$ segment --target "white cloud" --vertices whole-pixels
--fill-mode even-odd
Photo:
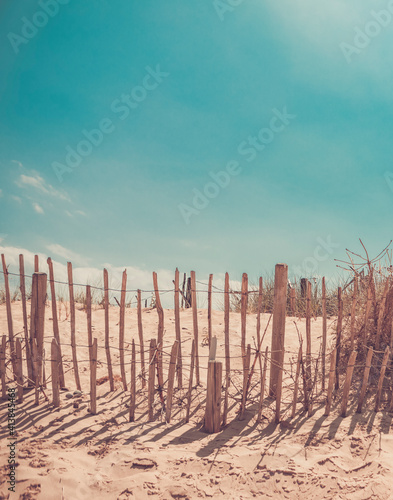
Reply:
[[[66,201],[71,202],[70,198],[67,193],[58,191],[49,184],[35,171],[31,171],[29,175],[21,174],[16,182],[19,188],[28,187],[32,187],[41,192],[53,197]]]
[[[44,211],[42,207],[37,203],[33,203],[33,207],[36,212],[40,214],[44,214]]]
[[[85,217],[87,217],[87,214],[85,212],[80,210],[76,210],[76,211],[75,213]]]
[[[70,211],[66,210],[65,209],[65,214],[69,217],[73,217],[73,215]]]
[[[85,259],[77,253],[62,246],[58,244],[50,244],[45,247],[51,252],[51,253],[63,258],[67,261],[69,261],[74,262],[80,264],[84,264],[88,261]]]
[[[12,199],[16,202],[20,204],[22,204],[22,199],[20,197],[15,195],[11,195],[11,199]]]

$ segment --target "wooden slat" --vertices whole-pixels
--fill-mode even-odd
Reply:
[[[114,383],[112,366],[110,350],[110,342],[109,319],[109,285],[108,272],[105,268],[103,271],[104,287],[104,299],[105,321],[105,348],[106,356],[108,371],[108,375],[110,387],[110,391],[114,391]]]
[[[158,324],[157,347],[157,355],[158,371],[159,391],[162,391],[163,385],[163,366],[162,357],[163,343],[164,321],[164,312],[161,304],[159,290],[158,286],[157,273],[153,271],[153,282],[155,293],[155,300],[156,308],[158,316]]]
[[[298,357],[296,368],[295,383],[293,399],[291,417],[294,418],[296,413],[296,409],[298,394],[299,379],[302,361],[302,343],[299,348]]]
[[[212,290],[213,274],[209,274],[208,289],[208,344],[210,348],[210,346],[212,335]]]
[[[247,398],[248,381],[249,381],[250,368],[251,348],[250,344],[248,344],[247,347],[243,371],[243,387],[242,396],[241,411],[239,415],[240,420],[244,419],[244,413],[246,408]]]
[[[145,388],[146,384],[145,358],[144,349],[143,327],[142,318],[142,310],[141,295],[141,291],[139,288],[137,291],[137,306],[138,328],[138,332],[140,348],[141,375],[142,381],[142,388]]]
[[[336,392],[339,388],[339,367],[341,348],[342,327],[343,323],[343,307],[342,292],[342,288],[338,286],[338,312],[337,323],[336,346],[336,365],[335,388]]]
[[[207,390],[205,418],[205,428],[208,433],[216,433],[220,431],[221,417],[220,413],[221,401],[222,371],[222,362],[210,361],[208,363]]]
[[[169,364],[168,381],[167,397],[166,408],[166,422],[170,424],[171,416],[172,404],[173,396],[174,384],[176,368],[176,361],[178,353],[179,342],[176,340],[173,345],[171,350],[170,365]]]
[[[388,345],[385,350],[383,359],[381,369],[380,375],[378,383],[376,398],[374,410],[376,412],[378,412],[380,404],[381,397],[384,379],[390,353],[390,349]]]
[[[344,417],[346,416],[348,400],[350,387],[351,385],[354,368],[357,355],[357,351],[352,351],[350,355],[347,367],[346,376],[343,389],[342,401],[341,408],[341,416]]]
[[[358,296],[358,280],[357,276],[355,276],[354,281],[353,293],[352,297],[351,316],[350,330],[350,334],[351,350],[355,349],[354,348],[354,342],[356,330],[356,311]]]
[[[72,356],[73,368],[76,386],[77,390],[81,390],[81,385],[79,375],[77,355],[76,336],[75,338],[76,330],[76,321],[75,310],[74,291],[73,284],[72,265],[70,261],[67,264],[68,275],[69,291],[70,307],[71,329],[71,338]]]
[[[17,390],[18,397],[17,400],[19,403],[23,402],[23,379],[22,356],[22,352],[21,343],[19,338],[17,338],[15,342],[16,354],[16,364],[17,370],[16,374]]]
[[[326,375],[326,357],[327,335],[327,314],[326,291],[326,282],[324,276],[322,279],[322,354],[321,352],[322,358],[322,391],[326,390],[325,389]]]
[[[286,315],[287,290],[288,274],[288,266],[285,264],[276,264],[275,269],[274,302],[273,309],[272,343],[271,346],[271,364],[270,377],[269,396],[276,397],[277,393],[282,391],[278,386],[282,380],[282,370],[284,359],[285,327]]]
[[[384,291],[379,310],[377,326],[377,331],[375,345],[376,350],[379,350],[380,346],[380,342],[382,331],[383,322],[385,313],[386,301],[388,292],[390,285],[390,281],[389,277],[387,277],[385,283]]]
[[[59,376],[60,386],[65,389],[65,379],[62,358],[62,353],[58,321],[56,295],[55,288],[54,275],[53,264],[50,256],[47,261],[49,272],[49,279],[51,294],[51,303],[53,326],[53,331],[54,337],[56,341],[56,346],[58,350],[59,372]]]
[[[371,365],[373,354],[373,349],[369,348],[367,353],[365,369],[363,377],[362,385],[359,397],[357,410],[356,411],[357,413],[361,413],[364,400],[367,390],[368,386],[369,372],[370,374]]]
[[[178,388],[181,389],[182,387],[182,363],[181,340],[181,334],[179,302],[179,272],[176,267],[175,274],[175,279],[174,302],[175,323],[175,327],[176,339],[178,344],[177,357],[177,361],[176,370],[178,382]]]
[[[87,326],[88,342],[89,354],[89,358],[91,361],[92,355],[93,340],[92,333],[92,319],[91,298],[91,286],[87,284],[86,289],[86,304]]]
[[[131,368],[131,380],[130,401],[129,418],[129,422],[134,422],[135,418],[136,398],[136,352],[134,338],[132,341],[132,345]]]
[[[21,299],[22,304],[23,322],[23,326],[25,342],[26,358],[27,369],[28,385],[30,387],[33,383],[33,372],[31,352],[28,327],[27,305],[26,296],[25,280],[24,257],[22,253],[19,256],[20,283]]]
[[[196,384],[200,386],[199,356],[199,344],[198,329],[197,306],[196,283],[195,271],[191,271],[191,289],[193,322],[193,327],[195,346],[195,364]]]
[[[225,390],[224,401],[223,420],[222,424],[224,428],[227,424],[228,402],[228,395],[230,384],[230,356],[229,333],[229,315],[230,307],[229,284],[229,277],[228,273],[225,274],[224,297],[224,325],[225,347],[225,379],[226,377]]]
[[[60,386],[59,367],[60,365],[58,355],[58,349],[57,342],[55,338],[53,338],[51,344],[51,368],[52,390],[52,403],[54,407],[60,407],[60,390],[59,392]]]
[[[193,338],[192,342],[191,355],[190,370],[189,383],[187,399],[186,415],[185,422],[188,423],[189,421],[191,405],[192,397],[193,379],[195,360],[195,341]]]
[[[329,416],[331,408],[332,396],[334,386],[336,367],[336,359],[337,351],[335,348],[331,355],[331,358],[329,376],[328,388],[327,397],[325,411],[324,415]]]
[[[119,330],[119,346],[120,362],[121,376],[123,384],[123,388],[126,392],[127,388],[127,384],[126,380],[124,352],[125,318],[125,305],[126,297],[127,277],[127,273],[124,269],[122,277],[122,283],[120,305]]]
[[[246,329],[247,313],[248,291],[248,277],[246,273],[243,273],[242,277],[241,296],[241,353],[243,366],[243,370],[245,369],[246,357]]]
[[[156,339],[151,339],[150,343],[149,360],[149,366],[148,389],[148,418],[149,422],[154,421],[154,407],[155,377],[156,352]]]
[[[262,413],[264,397],[266,381],[267,371],[268,351],[268,347],[267,345],[265,352],[264,359],[263,372],[261,372],[261,379],[260,396],[258,413],[257,422],[260,423],[262,418]]]
[[[311,283],[307,279],[306,284],[306,367],[307,385],[307,389],[309,393],[311,389],[311,379],[312,375],[311,370]]]
[[[90,363],[90,412],[93,416],[97,413],[96,390],[96,380],[97,358],[97,340],[95,337],[93,341],[92,352],[92,357]]]
[[[11,301],[9,284],[8,271],[6,264],[5,257],[3,253],[1,256],[2,260],[2,264],[4,280],[4,284],[6,296],[6,302],[7,322],[9,338],[10,350],[11,361],[14,375],[15,377],[16,369],[16,356],[14,336],[13,327],[13,323],[11,307]]]

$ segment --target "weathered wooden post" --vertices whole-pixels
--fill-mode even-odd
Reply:
[[[215,360],[216,354],[217,338],[213,336],[211,343],[208,366],[207,389],[205,419],[205,428],[208,433],[216,433],[220,431],[221,425],[221,397],[222,375],[222,363]]]
[[[90,364],[90,412],[93,416],[97,413],[96,402],[96,382],[97,360],[97,338],[94,338],[91,352],[92,352]]]
[[[0,352],[0,376],[2,387],[2,400],[6,400],[7,399],[6,376],[6,362],[5,364],[6,358],[6,335],[2,335],[2,340]]]
[[[60,395],[59,391],[60,385],[60,377],[59,370],[60,366],[59,359],[59,352],[57,342],[53,337],[51,345],[51,366],[52,388],[52,399],[54,407],[60,407]]]
[[[15,342],[16,352],[16,378],[17,386],[18,402],[23,402],[23,377],[22,356],[22,352],[21,343],[19,338],[17,338]]]
[[[171,416],[172,404],[174,388],[174,385],[176,366],[179,344],[180,343],[176,340],[172,346],[170,362],[168,377],[167,402],[166,407],[166,422],[170,424]]]
[[[282,372],[284,357],[285,326],[286,314],[288,267],[286,264],[277,264],[275,268],[274,302],[273,307],[273,320],[272,333],[271,356],[270,384],[269,389],[269,395],[275,398],[279,392],[281,395]]]
[[[349,358],[344,386],[343,391],[341,410],[341,416],[346,417],[347,406],[350,387],[351,385],[354,368],[357,355],[357,351],[352,351],[352,352]]]
[[[37,389],[41,385],[43,368],[43,348],[44,330],[45,310],[47,279],[47,274],[38,272],[33,274],[32,281],[31,312],[30,341],[32,343],[36,342],[36,364],[34,368],[34,375],[35,385]],[[31,352],[33,352],[34,347],[32,346]]]

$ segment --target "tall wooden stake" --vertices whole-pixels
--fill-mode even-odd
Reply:
[[[341,416],[346,417],[347,408],[349,392],[352,380],[352,377],[354,369],[356,359],[357,355],[357,351],[352,351],[350,355],[347,367],[346,376],[343,391],[341,409]]]
[[[295,385],[293,399],[291,416],[293,419],[296,413],[296,409],[298,393],[298,389],[300,372],[302,361],[302,343],[301,343],[299,348],[297,364],[296,370],[295,381]]]
[[[228,393],[230,385],[230,357],[229,334],[229,312],[230,308],[229,285],[229,276],[227,272],[225,275],[224,302],[224,325],[225,347],[225,375],[226,379],[225,388],[225,396],[224,403],[223,420],[222,424],[224,428],[227,422],[228,404]]]
[[[358,289],[358,279],[356,275],[354,279],[353,295],[352,299],[351,316],[350,332],[351,350],[355,349],[354,348],[355,331],[356,323],[356,309],[357,305]]]
[[[136,356],[135,343],[133,338],[132,343],[132,347],[131,370],[131,388],[130,401],[129,418],[129,422],[133,422],[135,419],[136,396]]]
[[[212,335],[212,288],[213,274],[209,274],[208,289],[208,343],[209,347],[210,347]]]
[[[17,368],[16,377],[17,387],[18,399],[17,399],[19,403],[23,402],[23,377],[22,358],[22,354],[21,343],[19,338],[17,338],[15,343],[16,351],[16,364]]]
[[[137,294],[137,305],[138,327],[138,332],[140,348],[141,371],[142,383],[142,388],[145,388],[146,384],[145,360],[144,353],[144,344],[143,333],[142,312],[141,295],[141,291],[142,290],[138,289]]]
[[[94,337],[92,351],[92,356],[90,364],[90,412],[93,416],[97,413],[96,392],[96,380],[97,358],[97,339]]]
[[[81,390],[81,385],[79,375],[77,356],[76,343],[76,339],[75,335],[76,331],[75,319],[76,321],[75,312],[75,308],[74,293],[73,284],[72,265],[70,261],[67,264],[68,273],[69,291],[70,305],[71,327],[71,337],[72,357],[74,374],[76,386],[77,390]]]
[[[126,375],[125,371],[124,346],[124,339],[125,317],[125,305],[126,297],[127,277],[127,273],[124,269],[122,277],[122,283],[120,305],[119,330],[119,345],[120,361],[121,375],[123,384],[123,388],[126,392],[127,388]]]
[[[86,300],[87,330],[88,338],[89,358],[91,361],[92,357],[92,349],[93,345],[92,328],[92,319],[91,298],[91,287],[90,285],[86,285]]]
[[[363,378],[362,385],[359,397],[358,406],[356,411],[357,413],[361,413],[363,404],[367,389],[369,376],[373,354],[373,350],[372,348],[368,348],[368,350],[366,360],[366,364],[364,373]]]
[[[4,283],[6,295],[6,301],[7,319],[8,331],[9,335],[10,351],[11,361],[14,375],[16,372],[16,355],[14,338],[13,327],[12,315],[11,308],[11,301],[9,285],[8,272],[7,268],[4,254],[1,255],[2,260],[2,264],[4,276]]]
[[[104,298],[105,320],[105,345],[106,357],[108,369],[108,375],[110,386],[110,391],[114,391],[114,383],[112,367],[110,350],[109,327],[109,287],[108,272],[105,268],[103,271],[104,285]]]
[[[209,361],[208,364],[207,389],[205,419],[205,427],[208,433],[216,433],[220,431],[221,417],[220,418],[221,400],[222,372],[222,363],[215,361]]]
[[[29,337],[28,324],[27,309],[26,294],[25,281],[24,258],[22,253],[19,256],[20,282],[20,286],[22,306],[23,320],[23,326],[25,342],[26,356],[27,370],[28,382],[28,386],[31,386],[33,383],[33,370],[31,353]]]
[[[58,355],[58,349],[57,342],[55,338],[53,338],[51,344],[51,367],[52,389],[52,402],[54,407],[60,407],[60,394],[59,367],[60,365]]]
[[[334,385],[335,378],[336,364],[336,359],[337,351],[335,348],[331,355],[331,358],[329,376],[328,388],[327,397],[325,411],[324,415],[329,417],[331,406],[333,389]]]
[[[197,309],[197,305],[196,284],[195,271],[191,271],[191,284],[192,304],[193,322],[193,326],[195,345],[195,362],[196,384],[200,386],[199,358],[199,351],[198,346],[199,342],[198,335],[198,326]]]
[[[176,340],[172,346],[168,376],[167,404],[166,405],[166,422],[170,424],[171,416],[172,405],[173,395],[174,383],[176,367],[176,360],[178,352],[179,342]]]
[[[241,298],[241,351],[243,366],[243,372],[245,368],[246,358],[246,327],[247,313],[248,291],[248,277],[246,273],[243,273],[242,277]]]
[[[195,359],[195,341],[193,338],[192,342],[191,355],[190,370],[189,383],[187,400],[186,415],[185,422],[188,423],[189,421],[190,413],[192,398],[193,378]]]
[[[339,367],[341,347],[341,340],[343,320],[343,306],[342,293],[342,289],[340,286],[338,289],[338,313],[337,324],[336,347],[336,371],[335,386],[335,390],[339,390]]]
[[[267,369],[268,353],[268,347],[266,347],[264,358],[263,373],[261,367],[261,379],[260,396],[258,413],[257,422],[260,423],[262,418],[262,414],[264,397],[266,380]]]
[[[270,396],[276,397],[278,393],[281,393],[281,387],[277,387],[282,383],[282,371],[284,359],[285,326],[286,314],[287,291],[288,271],[288,266],[285,264],[277,264],[275,268],[274,302],[273,309],[273,321],[272,334],[271,357],[270,385],[269,392]]]
[[[177,364],[176,368],[178,383],[178,388],[181,389],[182,387],[182,364],[181,341],[180,313],[179,306],[179,272],[176,267],[175,274],[175,283],[174,302],[175,324],[175,328],[176,338],[178,346],[177,351]]]
[[[387,366],[390,353],[390,349],[388,345],[385,350],[383,359],[381,369],[380,375],[378,383],[376,398],[374,412],[378,412],[380,404],[381,397],[384,379]]]
[[[57,305],[56,298],[54,277],[53,264],[50,256],[47,260],[49,271],[49,279],[51,294],[51,306],[52,310],[53,330],[54,337],[56,341],[56,347],[58,350],[59,374],[59,382],[61,388],[65,388],[65,379],[62,358],[62,352],[60,338],[58,321],[57,310]]]
[[[164,321],[164,312],[161,304],[158,285],[157,277],[157,273],[153,271],[153,281],[155,293],[155,300],[156,308],[158,316],[158,324],[157,347],[157,353],[158,371],[159,387],[159,391],[162,391],[163,387],[163,368],[162,357],[163,343]]]
[[[312,375],[311,370],[311,283],[307,279],[306,286],[306,365],[307,385],[307,389],[309,393],[311,389],[311,379]]]
[[[322,329],[322,360],[322,391],[326,390],[325,389],[326,373],[326,357],[327,335],[327,315],[326,292],[326,285],[325,277],[322,278],[322,315],[323,317],[322,322],[323,322]]]
[[[149,366],[148,389],[148,418],[149,422],[154,421],[154,395],[155,383],[154,385],[155,377],[156,351],[156,340],[152,338],[150,342],[149,361]]]
[[[388,292],[390,285],[390,281],[389,277],[387,278],[386,278],[384,290],[383,295],[381,302],[378,316],[377,329],[377,333],[376,337],[375,346],[376,350],[379,350],[380,346],[380,342],[382,331],[383,321],[385,313],[386,301]]]
[[[239,417],[240,421],[244,418],[244,414],[246,406],[247,398],[247,394],[248,384],[250,369],[251,347],[248,343],[245,359],[243,374],[243,389],[242,398],[241,411]]]

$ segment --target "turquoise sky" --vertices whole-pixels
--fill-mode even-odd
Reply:
[[[99,268],[106,264],[143,270],[195,270],[201,276],[229,271],[235,280],[245,271],[255,278],[261,273],[272,273],[276,262],[287,262],[291,272],[308,276],[336,273],[334,258],[344,258],[346,247],[359,251],[359,236],[374,254],[378,253],[392,238],[393,172],[392,74],[393,70],[393,3],[385,1],[339,0],[320,2],[313,0],[165,0],[29,1],[2,0],[0,7],[0,131],[1,207],[0,234],[2,251],[10,253],[17,248],[49,255],[61,264],[71,260],[80,267]],[[334,242],[327,252],[320,240]],[[211,178],[218,175],[221,187]],[[73,160],[65,157],[72,150]]]

